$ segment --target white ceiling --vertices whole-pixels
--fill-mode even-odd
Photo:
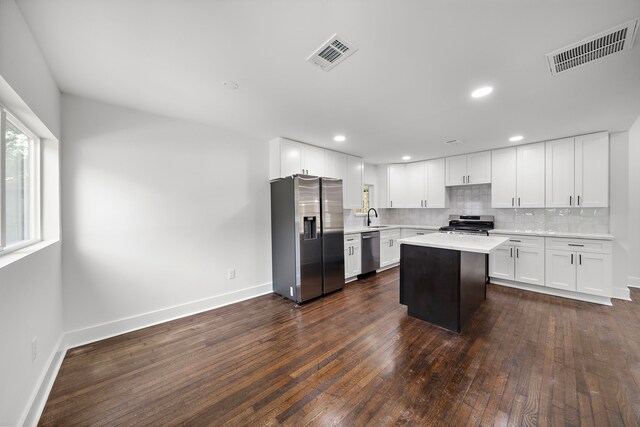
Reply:
[[[403,154],[419,159],[510,145],[506,139],[515,134],[525,135],[524,143],[602,130],[625,131],[640,114],[640,39],[634,49],[552,78],[544,54],[640,16],[640,0],[519,1],[393,0],[241,0],[215,1],[177,0],[17,0],[62,91],[128,107],[238,130],[265,140],[282,136],[362,156],[372,163],[398,162]],[[307,56],[336,31],[361,50],[327,74],[305,61]],[[494,86],[494,94],[482,99],[470,99],[471,90],[486,84]],[[222,80],[237,81],[241,89],[234,91],[222,87]],[[449,148],[442,141],[458,138],[466,143]],[[337,144],[332,138],[338,132],[347,136],[347,142]]]

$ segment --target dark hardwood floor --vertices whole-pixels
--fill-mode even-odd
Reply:
[[[487,299],[460,336],[406,316],[406,308],[398,303],[398,268],[351,284],[343,290],[300,307],[272,294],[69,350],[41,418],[40,425],[230,425],[459,425],[573,425],[596,426],[640,424],[640,296],[640,290],[631,291],[635,302],[615,301],[612,308],[490,285]]]

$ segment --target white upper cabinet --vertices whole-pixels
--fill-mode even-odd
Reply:
[[[517,193],[515,205],[519,207],[534,208],[541,208],[545,207],[545,144],[542,143],[517,146]]]
[[[389,207],[394,208],[402,208],[406,207],[406,168],[404,164],[391,164],[389,167]]]
[[[608,207],[609,203],[608,189],[609,185],[609,144],[608,133],[600,133],[546,142],[546,207]]]
[[[604,132],[595,134],[575,137],[575,206],[580,207],[609,207],[609,140],[608,133]]]
[[[489,151],[481,152],[467,155],[467,184],[482,184],[491,183],[491,152]]]
[[[449,199],[445,184],[445,158],[430,160],[425,162],[425,206],[427,208],[449,208]]]
[[[346,201],[344,204],[344,209],[359,209],[363,208],[362,187],[363,163],[362,159],[354,156],[347,155],[347,173],[346,182],[343,180],[343,194],[346,194]]]
[[[545,206],[545,143],[538,143],[502,149],[492,151],[492,208],[524,207],[533,208],[541,208]]]
[[[492,208],[508,208],[515,207],[517,192],[517,186],[516,182],[517,176],[517,152],[516,147],[512,147],[492,151],[492,173],[491,196]]]
[[[466,154],[461,156],[449,157],[446,158],[446,185],[449,186],[461,185],[466,184],[467,170],[467,158]]]
[[[277,138],[270,141],[269,150],[269,179],[272,180],[297,174],[301,174],[342,179],[343,183],[343,209],[362,209],[362,185],[363,163],[361,158],[337,152],[282,138]]]
[[[450,157],[446,158],[446,185],[450,186],[474,184],[482,184],[491,183],[491,151],[482,152],[459,156]]]
[[[386,164],[386,165],[377,165],[377,183],[378,187],[377,192],[377,201],[375,207],[382,208],[390,208],[389,191],[389,173],[390,165]]]
[[[345,154],[328,150],[324,150],[324,158],[325,172],[324,176],[332,178],[341,179],[344,181],[346,179],[347,161],[347,155]]]
[[[445,184],[445,158],[402,164],[378,165],[378,206],[384,208],[449,208],[449,199]]]
[[[416,162],[407,164],[405,177],[406,185],[406,199],[405,208],[419,208],[424,207],[425,195],[425,162]]]
[[[307,175],[318,176],[325,176],[324,163],[324,154],[325,150],[320,148],[304,144],[300,144],[302,145],[302,168]]]
[[[300,174],[304,173],[302,162],[302,144],[292,141],[284,139],[278,139],[280,167],[280,174],[271,178],[284,177],[296,174]]]
[[[573,206],[575,177],[574,166],[575,162],[574,147],[574,137],[546,142],[546,207],[569,207]]]
[[[270,142],[269,150],[270,152],[270,165],[269,178],[273,179],[285,177],[297,174],[304,174],[316,176],[326,176],[325,169],[325,150],[324,149],[283,138],[276,138]]]

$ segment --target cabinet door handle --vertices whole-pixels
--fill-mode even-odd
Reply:
[[[521,201],[519,196],[518,199],[518,206],[521,206]]]
[[[393,205],[393,203],[391,200],[390,202],[390,206],[392,209]]]
[[[513,255],[513,248],[510,248],[510,256],[512,259]]]
[[[516,198],[512,197],[512,207],[516,206],[515,205],[515,199]]]
[[[577,198],[577,205],[580,206],[580,195],[578,195]]]
[[[571,263],[573,266],[574,262],[574,255],[572,252],[571,257]]]
[[[571,207],[572,205],[572,196],[569,196],[570,201],[569,205],[570,204]]]
[[[519,243],[522,241],[520,240],[511,239],[508,241],[512,242],[516,242]]]
[[[426,209],[427,205],[427,200],[425,200],[424,203],[425,203],[424,206]]]
[[[470,183],[470,175],[467,175],[467,183]]]
[[[584,244],[575,244],[569,243],[568,246],[579,247],[584,247]]]
[[[463,175],[463,183],[466,183],[466,176]]]
[[[516,258],[519,258],[519,248],[516,248]]]
[[[351,247],[348,247],[348,256],[351,255]]]
[[[418,232],[417,231],[416,235],[424,235],[424,233]]]
[[[582,265],[582,256],[583,255],[579,254],[579,265]]]

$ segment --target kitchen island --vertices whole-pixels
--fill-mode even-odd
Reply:
[[[458,333],[486,298],[487,258],[489,253],[508,241],[506,237],[437,233],[398,240],[401,245],[400,266],[400,303],[407,306],[409,315]]]

